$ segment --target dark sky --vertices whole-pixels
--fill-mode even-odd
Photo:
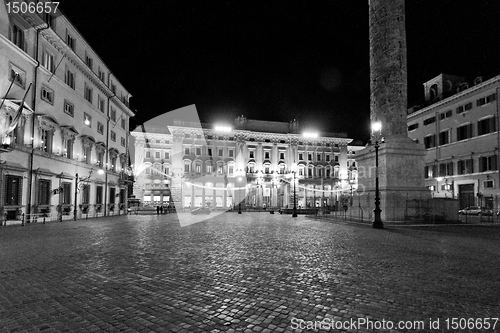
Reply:
[[[240,114],[253,119],[281,121],[299,119],[302,125],[314,126],[321,131],[334,132],[346,131],[351,138],[366,140],[369,135],[369,67],[368,0],[262,1],[191,1],[187,0],[141,1],[88,0],[63,2],[60,7],[112,71],[133,95],[133,107],[138,113],[131,121],[132,128],[159,114],[191,104],[196,104],[201,121],[212,122],[222,118],[232,120]],[[489,78],[500,74],[500,1],[408,0],[406,4],[406,20],[408,55],[408,84],[409,106],[417,104],[423,95],[422,83],[441,73],[461,75],[471,80],[478,76]]]

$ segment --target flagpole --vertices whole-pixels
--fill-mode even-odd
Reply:
[[[15,80],[19,75],[20,74],[16,72],[15,75],[14,79],[12,80],[6,93],[2,99],[2,102],[0,104],[0,110],[3,105],[6,98],[9,93],[12,86]]]

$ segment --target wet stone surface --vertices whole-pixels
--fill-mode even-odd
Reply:
[[[152,216],[129,216],[0,228],[0,332],[100,332],[289,332],[293,331],[368,332],[437,332],[446,331],[445,319],[450,318],[500,318],[500,227],[468,227],[410,228],[396,227],[380,230],[365,226],[262,213],[226,213],[197,223],[181,225],[174,215]],[[352,327],[306,326],[316,322],[328,323],[357,321],[359,317],[374,321],[423,321],[426,326],[419,329]],[[430,318],[440,320],[439,329],[432,330],[428,325]],[[487,332],[500,331],[500,321],[495,328]],[[473,328],[462,331],[480,331]]]

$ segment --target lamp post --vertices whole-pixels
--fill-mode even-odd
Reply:
[[[296,163],[294,163],[292,164],[293,182],[293,210],[292,217],[297,217],[297,206],[296,199],[297,201],[296,194],[296,170],[297,166]]]
[[[75,181],[74,202],[74,211],[73,213],[75,221],[77,218],[77,196],[79,188],[84,182],[88,182],[93,173],[94,167],[97,166],[101,167],[102,163],[99,161],[94,164],[89,172],[88,176],[84,178],[79,178],[79,177],[78,173],[76,173],[75,177]],[[99,174],[104,174],[104,170],[100,168],[98,171]]]
[[[371,226],[374,228],[383,229],[383,223],[381,219],[380,199],[379,180],[379,162],[378,158],[379,144],[379,139],[381,132],[381,123],[382,122],[378,121],[372,124],[372,136],[375,140],[375,156],[376,170],[375,193],[375,204],[374,215],[375,213],[374,220]]]
[[[239,170],[236,172],[237,176],[237,182],[238,184],[237,193],[240,193],[241,189],[241,184],[243,177],[245,174],[245,172],[243,170]],[[238,214],[242,214],[241,207],[241,197],[242,196],[238,195]]]

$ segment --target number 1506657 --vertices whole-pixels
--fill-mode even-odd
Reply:
[[[56,14],[60,2],[41,1],[36,3],[34,2],[26,2],[12,1],[6,3],[7,11],[9,13],[21,14],[25,14],[29,13],[31,14],[35,13],[40,14],[46,13],[47,14]]]

